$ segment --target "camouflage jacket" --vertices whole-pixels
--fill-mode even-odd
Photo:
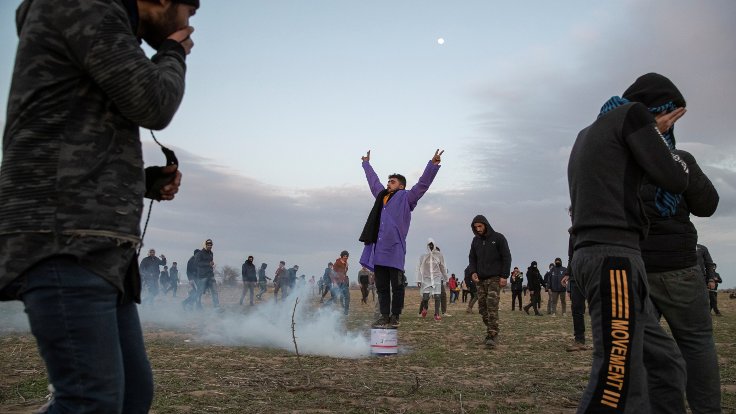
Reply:
[[[124,260],[129,263],[99,263],[101,275],[122,289],[122,275],[113,273],[128,266],[133,257],[130,253],[140,242],[140,224],[145,184],[139,128],[162,129],[170,122],[184,95],[185,53],[180,43],[166,40],[151,59],[146,56],[135,33],[138,19],[135,0],[26,0],[18,8],[16,18],[19,40],[9,98],[3,141],[3,157],[0,176],[0,289],[37,262],[51,256],[72,253],[84,262],[82,255],[105,249],[105,260]],[[126,249],[122,256],[109,252],[116,247]],[[29,252],[30,244],[37,250]]]

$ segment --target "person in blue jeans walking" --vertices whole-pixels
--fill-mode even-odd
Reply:
[[[167,150],[167,166],[144,168],[139,128],[162,129],[171,121],[183,99],[187,56],[193,46],[189,20],[199,6],[199,0],[178,0],[169,2],[24,0],[16,12],[19,41],[7,108],[0,182],[0,298],[22,300],[55,397],[43,410],[49,413],[148,413],[153,395],[153,377],[145,349],[136,303],[141,303],[137,251],[142,244],[140,227],[144,196],[156,200],[173,200],[182,179],[173,152]],[[140,41],[145,40],[157,53],[149,59],[141,48]]]

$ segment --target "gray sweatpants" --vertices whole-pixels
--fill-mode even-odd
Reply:
[[[640,252],[635,249],[606,245],[596,245],[577,249],[572,260],[572,271],[584,292],[589,305],[594,349],[590,377],[578,408],[578,413],[616,412],[621,413],[685,413],[684,395],[685,387],[685,364],[674,340],[664,332],[658,321],[657,313],[649,297],[649,288]]]
[[[721,413],[721,396],[718,360],[713,336],[712,321],[709,309],[709,299],[702,272],[698,265],[690,268],[660,273],[648,273],[647,278],[649,283],[651,299],[657,309],[666,319],[687,366],[687,379],[686,394],[689,407],[694,414]]]

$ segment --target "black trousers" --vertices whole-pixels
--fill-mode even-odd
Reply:
[[[715,314],[720,314],[720,312],[718,308],[717,295],[717,291],[711,290],[709,290],[709,292],[710,310],[714,311]]]
[[[518,299],[518,307],[520,311],[522,307],[522,292],[523,291],[519,290],[518,291],[512,290],[512,310],[514,310],[517,302],[517,297]]]
[[[404,278],[403,271],[391,267],[376,265],[374,270],[375,272],[375,283],[378,294],[379,302],[379,307],[381,315],[400,315],[403,309],[405,292],[404,287]]]
[[[576,284],[574,280],[570,279],[571,310],[573,322],[574,336],[575,341],[579,343],[585,343],[585,325],[584,318],[586,306],[585,303],[585,297],[581,287]]]

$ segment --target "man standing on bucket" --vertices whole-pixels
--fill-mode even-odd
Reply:
[[[406,190],[406,178],[399,174],[390,174],[386,188],[382,185],[380,180],[370,164],[370,150],[361,160],[371,192],[376,199],[360,237],[360,241],[366,243],[360,259],[360,264],[375,272],[375,282],[379,300],[380,318],[374,323],[375,327],[398,326],[404,300],[404,269],[406,250],[406,240],[411,219],[411,213],[419,200],[429,188],[440,167],[442,151],[437,149],[418,181],[410,190]]]

